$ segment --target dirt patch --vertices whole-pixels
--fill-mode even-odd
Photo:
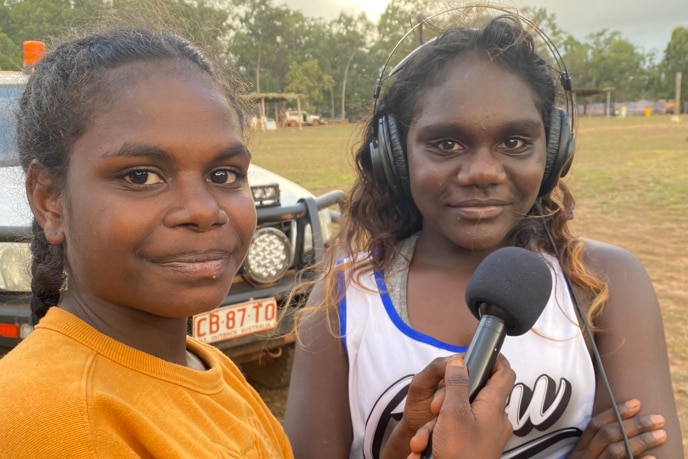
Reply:
[[[278,418],[281,423],[283,421],[286,407],[286,403],[288,392],[288,388],[274,389],[268,389],[255,384],[254,387],[258,392],[272,412],[274,416]]]

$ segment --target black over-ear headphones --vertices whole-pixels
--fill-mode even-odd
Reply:
[[[377,122],[370,146],[370,157],[375,178],[379,183],[389,185],[396,194],[404,193],[410,197],[408,165],[405,145],[399,133],[399,128],[394,114],[389,113],[378,115],[376,110],[375,115]],[[555,106],[550,113],[549,126],[547,130],[546,165],[538,196],[546,195],[554,188],[559,177],[565,176],[570,168],[575,149],[575,139],[567,111]],[[508,13],[529,25],[545,42],[561,69],[553,69],[559,73],[559,80],[565,92],[567,101],[567,109],[573,111],[572,83],[562,60],[554,45],[546,35],[526,19],[512,13]],[[389,74],[387,80],[403,69],[409,60],[420,50],[436,42],[436,38],[422,44],[403,59]],[[376,108],[386,64],[377,82],[374,97]],[[402,39],[415,29],[415,26]]]

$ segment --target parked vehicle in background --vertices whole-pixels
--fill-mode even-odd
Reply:
[[[285,117],[284,121],[285,125],[292,127],[298,126],[299,124],[304,125],[309,125],[316,126],[320,124],[326,124],[326,121],[319,116],[310,114],[304,111],[288,110],[285,113]]]
[[[248,254],[225,299],[218,309],[189,318],[189,334],[220,349],[241,366],[249,379],[269,388],[286,386],[289,379],[295,337],[292,332],[293,314],[301,299],[287,303],[289,293],[297,281],[300,271],[307,278],[306,268],[322,258],[326,243],[333,237],[333,222],[338,218],[339,210],[330,210],[343,202],[344,192],[336,190],[317,197],[302,187],[276,174],[253,164],[249,167],[249,180],[257,212],[257,226]],[[15,143],[15,128],[14,109],[28,78],[27,72],[0,72],[0,314],[0,357],[33,331],[29,301],[31,289],[30,268],[31,255],[29,247],[31,235],[32,214],[25,195],[24,174],[19,164]]]

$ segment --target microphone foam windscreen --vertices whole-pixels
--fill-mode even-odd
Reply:
[[[474,316],[479,319],[485,308],[489,309],[489,314],[497,316],[504,321],[507,335],[516,336],[527,332],[537,320],[548,301],[552,290],[552,277],[549,267],[537,254],[519,247],[503,247],[489,254],[477,267],[467,286],[465,296],[467,304]]]

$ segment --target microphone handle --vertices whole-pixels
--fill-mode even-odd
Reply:
[[[487,315],[483,315],[470,344],[464,356],[469,376],[469,402],[473,402],[478,392],[484,387],[498,355],[506,335],[504,321],[497,316]],[[427,446],[421,455],[421,459],[432,459],[432,432]]]
[[[477,394],[485,385],[498,356],[506,334],[504,322],[501,318],[491,315],[485,315],[481,317],[479,325],[464,357],[469,375],[469,402],[473,402]]]

